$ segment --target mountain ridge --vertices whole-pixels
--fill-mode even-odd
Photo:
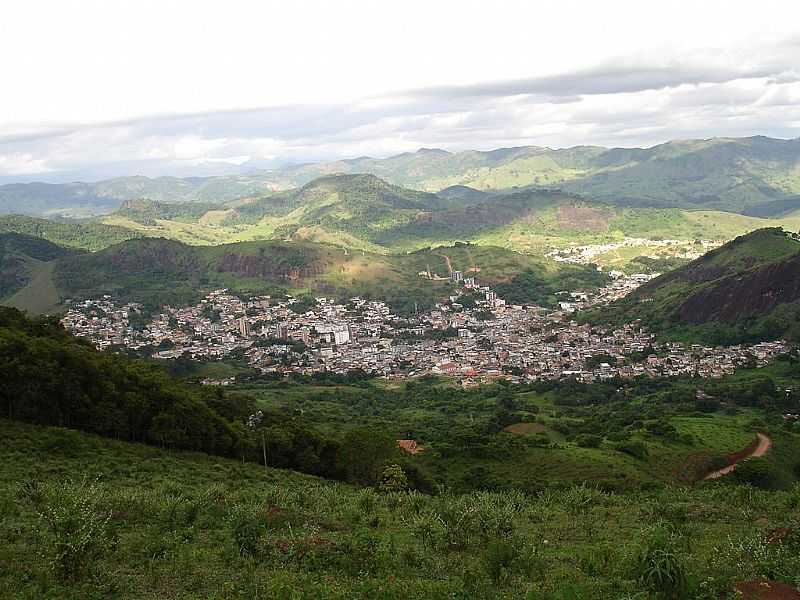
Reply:
[[[616,203],[646,206],[687,206],[722,209],[742,212],[800,195],[800,138],[784,139],[753,136],[740,138],[713,138],[668,141],[648,148],[609,148],[582,145],[555,149],[532,146],[453,152],[427,147],[385,158],[366,157],[286,166],[280,169],[256,170],[241,174],[204,177],[121,177],[90,183],[49,184],[39,183],[0,185],[0,211],[33,214],[101,214],[112,212],[124,200],[144,196],[157,201],[222,203],[253,194],[297,188],[321,176],[336,173],[370,173],[393,184],[432,193],[457,184],[484,190],[506,190],[517,187],[561,186],[567,192]]]

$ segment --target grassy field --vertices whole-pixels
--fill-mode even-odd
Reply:
[[[429,496],[406,492],[382,493],[199,454],[167,452],[64,430],[0,422],[0,535],[0,593],[7,598],[377,598],[505,598],[582,599],[655,598],[670,590],[680,598],[719,598],[740,581],[767,578],[797,585],[798,560],[796,535],[779,544],[768,544],[769,531],[797,524],[798,491],[764,492],[723,482],[696,488],[671,488],[617,495],[586,487],[573,487],[530,496],[514,492]],[[681,576],[675,587],[654,575],[655,552],[668,553],[670,565]],[[64,546],[72,531],[81,531],[81,546]]]

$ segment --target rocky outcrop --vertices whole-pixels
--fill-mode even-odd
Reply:
[[[697,324],[713,320],[732,323],[742,318],[767,314],[781,304],[793,302],[800,300],[800,255],[787,260],[771,264],[740,274],[724,277],[690,295],[675,311],[675,315],[680,321]]]
[[[312,262],[308,264],[297,265],[278,260],[273,256],[246,255],[237,253],[226,253],[217,264],[217,271],[233,273],[241,277],[293,280],[303,279],[322,275],[325,271],[325,265],[318,262]]]

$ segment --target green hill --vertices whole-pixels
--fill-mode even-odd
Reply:
[[[586,320],[619,323],[640,319],[651,329],[671,336],[722,344],[769,339],[784,336],[797,340],[800,335],[798,325],[800,314],[800,241],[796,234],[789,234],[778,228],[758,230],[738,238],[686,265],[656,278],[622,300],[585,316]]]
[[[0,219],[0,232],[18,233],[45,239],[62,246],[93,251],[98,250],[125,240],[140,237],[141,234],[130,229],[93,222],[83,222],[60,220],[52,220],[21,215],[2,215]]]
[[[53,312],[65,298],[94,298],[108,293],[122,300],[142,302],[152,309],[166,304],[179,305],[195,302],[210,290],[224,287],[243,293],[304,295],[310,293],[346,298],[356,295],[383,300],[401,314],[428,309],[451,292],[450,270],[460,270],[467,276],[476,275],[482,283],[513,288],[515,302],[554,305],[557,291],[592,288],[603,284],[606,278],[592,267],[560,264],[546,258],[520,254],[503,248],[465,244],[424,249],[404,254],[377,254],[308,241],[258,241],[208,246],[191,246],[172,240],[157,238],[132,239],[93,253],[79,253],[56,246],[42,239],[5,233],[9,241],[3,260],[5,281],[2,297],[7,304],[36,313]],[[39,252],[40,259],[20,253],[18,239],[25,240],[30,245],[53,249],[50,254]]]
[[[534,278],[520,285],[522,296],[548,304],[555,302],[554,291],[601,285],[604,279],[594,268],[559,264],[547,259],[524,255],[500,248],[462,244],[452,247],[440,247],[399,255],[379,255],[310,242],[259,241],[211,246],[190,246],[166,239],[142,239],[128,241],[95,253],[69,257],[55,263],[53,279],[62,297],[97,297],[105,293],[154,306],[193,302],[210,289],[225,287],[241,292],[284,294],[320,293],[340,297],[359,295],[384,300],[401,313],[430,308],[434,302],[446,296],[451,288],[447,279],[450,268],[476,274],[481,281],[492,284],[513,281],[519,274],[530,273]],[[428,271],[436,277],[432,279],[419,274]]]
[[[481,191],[531,187],[556,188],[591,199],[629,206],[679,207],[722,210],[760,216],[778,216],[800,207],[800,139],[786,140],[757,136],[744,138],[720,138],[672,141],[649,148],[606,148],[590,146],[556,149],[531,146],[455,153],[429,148],[381,159],[365,157],[339,161],[294,165],[279,169],[213,177],[175,178],[123,177],[92,183],[48,184],[41,183],[0,185],[0,212],[42,215],[62,214],[77,215],[112,213],[124,201],[144,197],[161,202],[199,202],[220,204],[240,198],[301,187],[318,178],[338,174],[371,174],[399,186],[431,192],[462,185]]]
[[[582,146],[565,149],[526,147],[502,149],[486,152],[467,151],[453,154],[441,151],[422,150],[385,159],[361,159],[287,169],[284,173],[301,183],[325,172],[368,172],[400,185],[434,192],[454,185],[464,185],[480,190],[501,190],[526,186],[547,187],[558,186],[569,192],[617,204],[645,206],[678,206],[743,212],[759,207],[761,216],[785,213],[788,205],[800,208],[800,140],[783,140],[756,136],[747,138],[720,138],[672,141],[649,148],[606,148]]]
[[[379,253],[414,250],[428,246],[449,245],[456,241],[468,241],[534,253],[575,244],[594,244],[620,241],[627,237],[651,239],[666,238],[691,242],[697,239],[725,240],[757,228],[780,225],[800,228],[800,220],[789,213],[778,221],[715,211],[690,211],[674,208],[622,207],[594,201],[558,190],[529,189],[512,192],[485,193],[462,186],[451,187],[439,194],[423,193],[389,184],[371,175],[326,175],[295,190],[245,198],[216,207],[200,203],[166,204],[143,201],[127,202],[123,209],[103,219],[104,223],[135,229],[144,235],[168,237],[189,243],[208,244],[261,239],[308,240]]]
[[[119,208],[124,201],[145,197],[153,200],[176,203],[197,201],[218,203],[255,193],[277,188],[266,177],[239,175],[220,177],[190,177],[186,178],[170,177],[149,178],[142,176],[122,177],[90,183],[79,182],[62,184],[32,183],[0,185],[0,213],[45,216],[56,216],[85,217],[110,213]]]
[[[0,233],[0,300],[6,299],[31,282],[38,265],[49,262],[61,257],[72,255],[75,251],[61,247],[46,240],[36,237],[15,233]]]

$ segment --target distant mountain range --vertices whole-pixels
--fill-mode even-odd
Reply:
[[[707,140],[675,141],[644,149],[605,148],[590,146],[556,149],[529,146],[488,151],[469,151],[454,153],[436,149],[424,149],[383,159],[365,158],[291,166],[281,169],[257,171],[245,175],[187,178],[122,177],[94,183],[49,184],[35,183],[0,185],[0,213],[83,216],[111,213],[127,200],[142,198],[163,202],[198,202],[221,204],[238,198],[298,188],[315,179],[332,174],[370,173],[392,184],[423,192],[439,192],[455,186],[466,186],[478,192],[546,188],[618,205],[723,210],[758,216],[779,216],[800,209],[800,139],[784,140],[758,136],[746,138],[715,138]]]

